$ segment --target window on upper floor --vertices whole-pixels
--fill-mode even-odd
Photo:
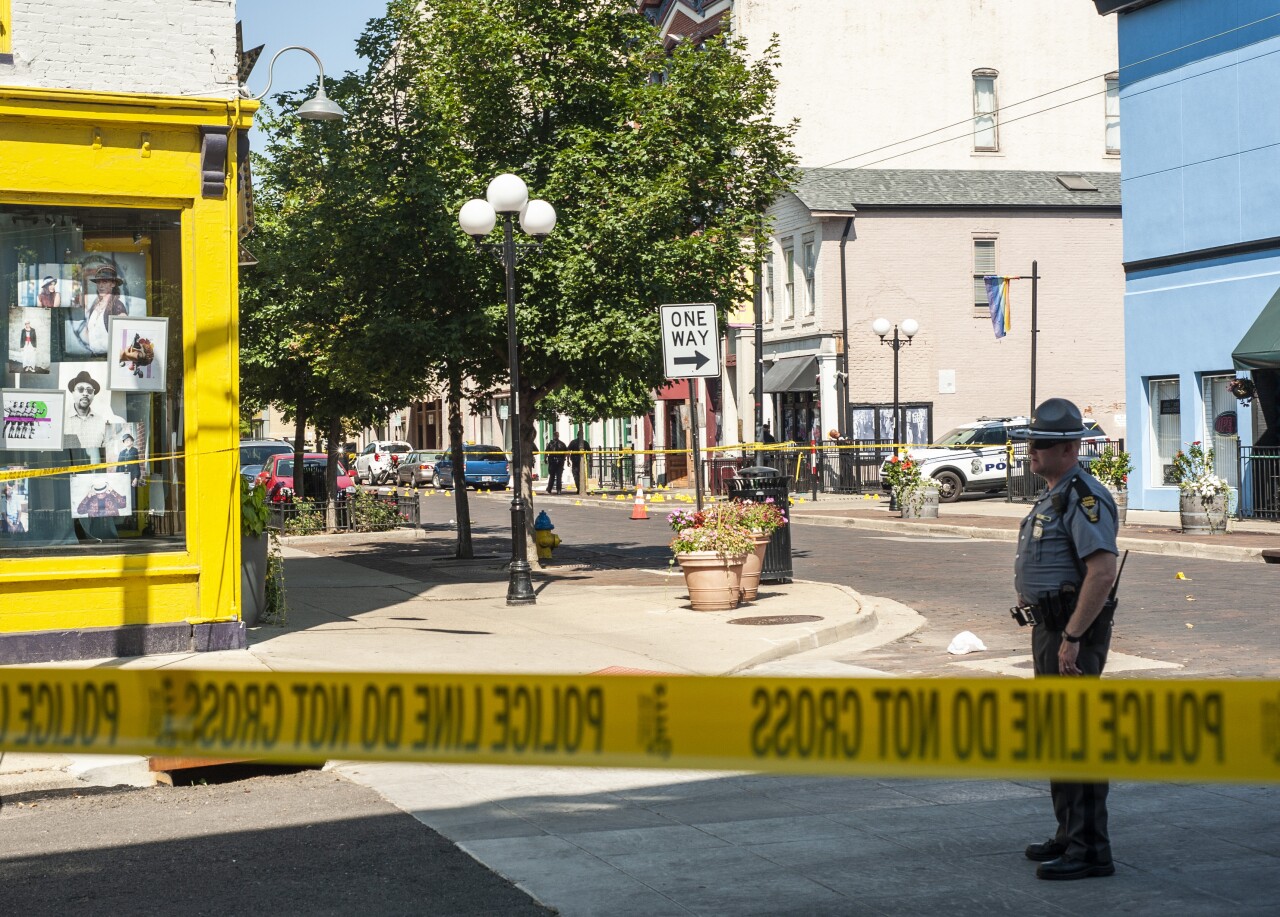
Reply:
[[[803,315],[808,316],[814,316],[816,307],[815,286],[817,248],[814,233],[804,235],[802,242],[802,267],[804,278],[804,292]]]
[[[794,282],[795,266],[794,249],[789,247],[783,250],[784,270],[783,321],[793,321],[795,317],[795,286]]]
[[[973,71],[974,125],[974,150],[980,152],[989,152],[998,151],[998,110],[996,90],[997,71],[981,69]]]
[[[769,252],[765,257],[764,265],[763,302],[763,323],[771,323],[774,319],[774,309],[775,285],[773,253]]]
[[[1120,106],[1118,73],[1106,76],[1105,107],[1105,151],[1109,154],[1117,154],[1121,153],[1120,144]]]
[[[973,239],[973,304],[975,317],[989,317],[990,311],[986,290],[985,277],[996,273],[996,239]]]

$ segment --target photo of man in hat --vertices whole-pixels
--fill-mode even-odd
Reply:
[[[1078,464],[1081,439],[1087,435],[1080,410],[1067,399],[1051,398],[1039,405],[1029,427],[1011,432],[1014,439],[1027,440],[1031,472],[1043,478],[1048,488],[1021,523],[1015,559],[1015,583],[1021,622],[1030,618],[1035,676],[1100,676],[1107,661],[1115,603],[1108,596],[1117,577],[1117,510],[1108,490]],[[1112,875],[1115,871],[1108,834],[1107,783],[1051,781],[1050,788],[1057,829],[1047,841],[1028,845],[1024,856],[1040,863],[1036,875],[1042,879],[1075,879]]]
[[[104,447],[110,412],[99,405],[95,410],[94,401],[102,390],[100,384],[86,368],[81,370],[67,382],[66,388],[70,395],[68,400],[64,424],[64,442],[67,448],[98,449]]]

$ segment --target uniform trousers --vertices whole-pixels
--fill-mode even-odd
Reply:
[[[565,462],[563,457],[553,458],[548,459],[548,474],[547,493],[562,493],[562,479]]]
[[[1053,809],[1058,822],[1055,840],[1066,844],[1065,857],[1089,863],[1106,864],[1112,861],[1106,805],[1109,783],[1087,783],[1051,781],[1050,786]],[[1059,675],[1058,656],[1063,632],[1036,625],[1032,631],[1032,644],[1036,677]],[[1087,676],[1100,676],[1104,668],[1110,644],[1110,626],[1103,636],[1091,642],[1083,640],[1079,643],[1078,667]]]

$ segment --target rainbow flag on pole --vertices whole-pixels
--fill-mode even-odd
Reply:
[[[1009,278],[991,275],[986,275],[984,279],[990,311],[990,315],[996,339],[1002,339],[1011,328],[1011,315],[1009,291]]]

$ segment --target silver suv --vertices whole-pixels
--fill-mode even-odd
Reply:
[[[1020,417],[982,418],[975,422],[960,425],[939,438],[936,445],[924,448],[910,448],[907,454],[919,464],[922,476],[933,478],[938,485],[940,502],[954,503],[965,491],[997,493],[1007,487],[1008,455],[1007,447],[1012,430],[1028,426],[1029,418]],[[1084,440],[1106,440],[1106,435],[1094,420],[1086,418],[1084,424],[1088,432]],[[1021,466],[1023,450],[1019,450],[1019,456],[1014,459],[1015,470]],[[882,466],[882,487],[888,489],[884,483]]]

